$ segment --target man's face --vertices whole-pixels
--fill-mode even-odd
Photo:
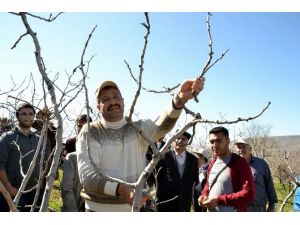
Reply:
[[[8,123],[8,122],[7,118],[2,118],[1,123],[2,126],[6,126]]]
[[[218,157],[222,158],[228,154],[230,150],[229,151],[229,147],[230,139],[227,137],[221,132],[220,133],[210,134],[209,136],[209,140],[211,145],[211,149],[213,154],[214,155]]]
[[[237,153],[242,157],[247,159],[250,158],[251,154],[251,149],[250,145],[242,143],[237,143],[236,145]]]
[[[174,144],[174,148],[176,152],[180,153],[184,151],[184,149],[185,151],[188,144],[188,140],[189,141],[187,137],[183,135],[175,139]]]
[[[109,87],[102,89],[98,97],[98,103],[97,107],[102,114],[105,120],[109,121],[110,122],[116,122],[122,119],[123,118],[124,108],[124,102],[122,97],[120,93],[116,88],[112,87]]]
[[[39,124],[42,125],[44,120],[45,120],[45,114],[41,111],[39,111],[36,115],[36,119]]]
[[[22,128],[30,128],[32,126],[34,118],[34,113],[32,109],[30,108],[22,108],[19,113],[18,122],[19,122],[19,126]]]

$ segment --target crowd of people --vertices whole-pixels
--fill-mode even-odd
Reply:
[[[187,149],[191,137],[190,133],[186,131],[176,138],[170,147],[167,153],[163,155],[148,178],[146,186],[156,190],[154,199],[141,199],[145,204],[140,211],[177,212],[241,212],[245,211],[258,212],[274,212],[278,201],[270,169],[266,161],[252,154],[252,147],[246,139],[239,138],[234,145],[236,149],[230,149],[229,131],[223,126],[213,127],[209,132],[210,149],[200,148]],[[99,85],[96,91],[97,107],[101,116],[99,120],[93,121],[84,114],[79,116],[76,121],[76,127],[77,135],[67,140],[62,150],[62,171],[61,194],[63,202],[62,211],[67,212],[122,212],[131,211],[135,192],[134,188],[114,180],[118,179],[128,182],[136,182],[146,165],[152,160],[153,150],[142,136],[143,135],[124,119],[124,100],[118,85],[112,81],[105,81]],[[45,115],[42,110],[36,114],[34,107],[28,103],[23,103],[16,110],[17,125],[3,132],[0,138],[0,180],[13,199],[16,195],[19,188],[37,149]],[[199,94],[204,88],[205,78],[196,78],[183,82],[174,96],[164,109],[161,115],[155,121],[149,120],[139,120],[134,122],[146,136],[154,140],[157,150],[165,145],[164,138],[173,128],[185,104]],[[33,172],[17,205],[20,211],[29,211],[29,207],[34,201],[37,182],[44,176],[40,174],[40,164],[36,163]],[[48,137],[47,148],[41,150],[38,159],[45,154],[45,161],[49,158],[55,146],[55,136],[56,128],[50,123],[47,133]],[[2,193],[0,193],[0,211],[10,211],[7,201]],[[37,202],[37,209],[41,203],[45,185],[42,185]],[[85,125],[89,120],[90,126]],[[299,194],[295,195],[299,200]]]

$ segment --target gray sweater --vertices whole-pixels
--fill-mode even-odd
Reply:
[[[39,139],[39,135],[32,132],[27,136],[22,133],[18,127],[13,128],[15,129],[3,134],[0,138],[0,170],[5,170],[9,181],[14,188],[19,188],[23,179],[20,170],[20,163],[19,165],[20,155],[17,145],[19,146],[22,157],[23,155],[22,161],[22,165],[23,171],[26,175],[30,164],[32,160],[38,144]],[[36,185],[39,177],[39,164],[40,163],[36,163],[33,173],[27,184],[25,190],[30,189]],[[36,161],[39,162],[40,155]],[[16,141],[16,144],[12,143]]]
[[[82,129],[80,133],[77,137],[76,146],[78,165],[79,177],[85,191],[91,198],[89,199],[85,197],[85,208],[95,211],[130,211],[132,206],[119,202],[119,196],[116,196],[116,190],[118,183],[109,181],[106,176],[120,179],[129,182],[136,182],[140,174],[143,170],[145,166],[145,153],[149,145],[135,129],[127,123],[124,118],[117,122],[109,122],[103,119],[91,123],[90,131],[88,132],[86,124]],[[170,105],[165,108],[159,119],[154,122],[150,120],[142,120],[135,122],[146,135],[154,140],[163,136],[172,129],[182,110],[176,110]],[[114,199],[115,204],[104,204],[103,199]],[[90,195],[92,194],[103,197],[100,202]],[[89,140],[90,152],[90,156],[87,149],[87,137]],[[90,157],[95,165],[94,168],[91,163]]]
[[[84,200],[81,198],[80,193],[82,189],[82,186],[79,180],[78,170],[77,165],[77,157],[76,152],[73,152],[68,154],[64,161],[63,168],[63,175],[61,185],[61,191],[63,204],[62,211],[67,212],[74,212],[83,211],[84,207]]]

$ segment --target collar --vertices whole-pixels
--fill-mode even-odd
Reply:
[[[119,121],[115,122],[111,122],[107,121],[102,117],[100,120],[101,123],[105,128],[118,129],[124,126],[127,122],[124,117]]]
[[[231,160],[232,152],[228,152],[230,153],[223,158],[217,157],[217,160],[225,162],[227,165]]]
[[[180,154],[184,157],[186,156],[186,151],[181,152],[183,153],[179,153],[174,150],[175,154],[175,156],[178,156]]]
[[[253,163],[254,162],[254,158],[252,154],[251,153],[249,163]]]
[[[15,128],[15,130],[19,133],[23,134],[25,136],[30,136],[33,132],[31,127],[29,134],[28,132],[28,135],[24,134],[23,130],[18,126],[20,125],[16,125]]]

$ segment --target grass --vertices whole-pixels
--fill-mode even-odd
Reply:
[[[289,186],[288,183],[284,183],[280,184],[280,182],[276,180],[274,180],[274,183],[278,199],[277,207],[277,211],[279,211],[280,208],[282,203],[293,187],[291,184],[289,188]],[[286,212],[292,212],[293,210],[293,200],[294,196],[291,196],[287,202],[285,206],[283,211]]]
[[[62,177],[62,170],[59,170],[59,179],[55,180],[53,189],[50,197],[49,206],[50,211],[60,212],[62,207],[61,190],[60,185]],[[284,199],[289,193],[292,187],[292,185],[290,186],[286,183],[280,184],[279,180],[274,179],[274,183],[278,199],[277,207],[277,211],[279,211],[281,205]],[[293,195],[287,202],[287,203],[284,208],[284,212],[292,212],[293,204]]]
[[[56,180],[55,180],[52,192],[51,193],[49,204],[49,211],[61,212],[62,203],[61,194],[61,189],[60,185],[62,177],[62,171],[63,170],[59,169],[59,178]]]

